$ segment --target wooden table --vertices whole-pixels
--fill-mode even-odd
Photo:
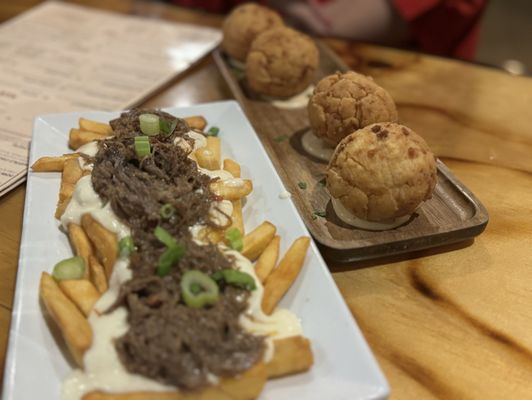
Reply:
[[[510,76],[488,68],[402,51],[361,44],[331,40],[327,42],[355,70],[372,75],[397,101],[401,121],[425,136],[435,151],[459,178],[480,198],[490,213],[490,222],[485,232],[473,241],[389,259],[344,265],[328,263],[337,284],[390,382],[393,399],[477,399],[532,398],[532,228],[532,79]],[[0,364],[3,365],[14,290],[25,188],[22,186],[0,199]],[[211,59],[207,58],[145,103],[146,106],[176,106],[230,98],[231,95]],[[220,18],[174,8],[157,3],[147,4],[127,0],[108,2],[101,0],[87,0],[82,3],[123,12],[149,15],[172,20],[219,26]],[[40,1],[36,0],[0,3],[0,18],[6,19]]]

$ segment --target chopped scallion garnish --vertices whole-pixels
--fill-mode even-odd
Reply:
[[[211,278],[219,283],[223,281],[225,284],[230,285],[251,291],[256,289],[256,283],[254,278],[249,274],[244,272],[231,269],[223,269],[225,270],[218,271],[211,275]]]
[[[164,219],[168,219],[172,217],[175,213],[175,209],[171,204],[167,203],[160,207],[160,216]]]
[[[79,256],[75,256],[61,261],[56,264],[53,269],[52,276],[57,280],[68,280],[83,279],[85,272],[85,263],[83,258]]]
[[[158,115],[146,113],[139,116],[140,129],[142,133],[148,136],[154,136],[159,134],[160,128],[160,119]]]
[[[159,128],[161,132],[165,135],[169,135],[173,133],[177,125],[178,120],[174,119],[170,121],[162,118],[160,118],[159,123]]]
[[[307,183],[303,181],[299,181],[301,182],[298,182],[298,187],[303,190],[307,189]]]
[[[218,127],[214,126],[210,128],[207,133],[207,136],[218,136],[220,129]]]
[[[134,138],[134,146],[137,157],[142,159],[143,158],[151,154],[151,148],[148,136],[138,136]]]
[[[135,248],[133,240],[131,236],[128,236],[121,239],[120,240],[118,244],[119,256],[124,258],[129,256],[134,250]]]
[[[181,244],[177,243],[174,246],[170,247],[159,257],[157,269],[157,274],[160,276],[165,276],[170,273],[173,266],[183,256],[185,252],[185,248]]]
[[[232,229],[228,229],[225,233],[225,238],[229,246],[233,249],[239,251],[241,251],[243,247],[243,242],[241,232],[236,228],[230,228]]]
[[[286,135],[279,135],[275,137],[274,138],[273,140],[278,143],[280,143],[287,140],[288,139],[290,138]]]
[[[324,211],[316,211],[312,214],[319,217],[326,217],[326,212]]]
[[[169,248],[174,246],[177,245],[177,241],[175,239],[167,230],[160,226],[157,226],[154,231],[154,234],[157,238],[160,241],[164,244]]]
[[[180,284],[183,301],[190,307],[199,308],[209,305],[215,304],[219,298],[219,289],[215,281],[206,274],[198,270],[189,270],[183,274]]]

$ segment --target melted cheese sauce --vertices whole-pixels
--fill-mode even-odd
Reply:
[[[328,162],[332,156],[335,149],[321,139],[316,136],[311,130],[309,130],[303,134],[301,141],[302,146],[306,152],[315,157]]]
[[[115,263],[109,283],[109,288],[96,303],[88,319],[93,333],[93,343],[84,356],[84,370],[76,369],[67,376],[62,387],[61,400],[79,400],[87,393],[97,390],[113,393],[123,393],[139,391],[178,391],[175,387],[162,384],[154,380],[127,371],[120,361],[114,345],[114,340],[126,333],[129,328],[127,321],[127,310],[122,306],[108,314],[103,314],[117,299],[121,285],[133,276],[129,266],[129,260],[120,259]],[[257,288],[250,293],[248,310],[240,317],[240,323],[245,330],[253,334],[266,336],[266,350],[264,356],[265,362],[271,360],[274,351],[273,340],[290,336],[303,334],[299,319],[291,311],[279,309],[269,316],[262,312],[263,287],[256,275],[252,263],[238,252],[221,245],[220,249],[226,254],[234,256],[235,268],[251,275],[255,280]],[[66,229],[71,222],[79,224],[83,214],[89,213],[101,224],[121,238],[130,235],[130,229],[119,220],[112,210],[109,204],[105,205],[94,190],[90,175],[81,178],[76,185],[72,198],[61,220],[62,225]],[[223,200],[214,205],[210,210],[212,219],[221,223],[232,214],[232,202]],[[235,178],[228,172],[223,170],[211,171],[199,168],[204,174],[241,185],[239,178]],[[198,225],[189,228],[192,235],[197,241],[204,226]],[[215,374],[209,374],[208,379],[213,385],[220,380]],[[93,157],[94,145],[82,150]],[[194,137],[195,145],[202,146],[201,139]]]
[[[239,322],[244,329],[249,332],[256,335],[265,336],[266,348],[264,356],[264,362],[269,362],[273,356],[274,351],[273,340],[292,336],[301,335],[303,334],[301,323],[297,316],[288,310],[284,309],[276,309],[271,315],[267,315],[263,312],[261,307],[264,289],[262,284],[255,273],[254,267],[250,261],[238,252],[223,246],[222,250],[226,254],[233,256],[235,259],[235,265],[237,270],[247,273],[254,278],[256,285],[256,289],[252,291],[248,301],[248,308],[245,313],[241,315]]]
[[[119,239],[129,235],[129,228],[116,217],[109,203],[104,205],[103,202],[94,190],[92,185],[91,176],[88,175],[81,178],[77,183],[71,199],[61,219],[61,224],[66,231],[70,223],[80,224],[81,218],[83,214],[88,213],[107,229],[117,234]]]
[[[331,197],[331,201],[337,217],[347,224],[353,226],[363,229],[367,230],[378,231],[387,230],[395,228],[405,223],[410,219],[410,215],[403,216],[387,222],[377,222],[364,220],[357,217],[342,204],[338,199]]]
[[[304,91],[289,98],[280,100],[281,99],[272,100],[271,104],[278,108],[285,109],[290,109],[303,108],[307,106],[309,99],[312,95],[314,89],[314,85],[309,85]]]
[[[96,141],[94,141],[86,144],[82,146],[77,149],[77,152],[85,155],[91,157],[95,157],[98,151],[98,145]],[[84,157],[78,157],[79,164],[81,169],[84,170],[92,170],[92,165],[88,164],[83,158]]]

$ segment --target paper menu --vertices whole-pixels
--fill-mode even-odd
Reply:
[[[121,110],[137,103],[177,74],[185,70],[211,50],[222,39],[219,30],[178,23],[173,23],[111,13],[75,5],[56,2],[46,2],[15,18],[0,25],[0,196],[24,180],[27,167],[27,155],[34,117],[41,114],[85,110]]]

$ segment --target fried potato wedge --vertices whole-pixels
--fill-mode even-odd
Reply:
[[[31,167],[32,170],[36,172],[62,172],[66,161],[70,159],[79,157],[79,153],[74,153],[70,154],[66,154],[61,156],[51,157],[46,156],[38,159]]]
[[[185,121],[191,129],[195,129],[203,131],[206,126],[207,126],[207,122],[205,118],[201,116],[191,116],[183,118]]]
[[[82,400],[247,400],[256,399],[264,387],[267,377],[267,371],[264,363],[259,363],[242,374],[233,378],[222,379],[218,385],[208,387],[199,391],[187,392],[143,392],[118,394],[110,393],[94,392],[83,396]]]
[[[93,253],[92,246],[87,235],[81,226],[73,223],[68,225],[68,235],[75,254],[83,258],[85,265],[85,279],[88,279],[89,275],[89,259]]]
[[[248,258],[249,260],[254,261],[259,257],[271,241],[275,235],[276,231],[276,227],[271,223],[266,221],[247,234],[243,238],[243,247],[241,254]]]
[[[227,171],[233,175],[233,177],[237,178],[241,176],[241,166],[235,161],[231,159],[224,159],[223,164],[223,168],[226,172]]]
[[[110,124],[106,123],[99,122],[84,118],[79,118],[79,126],[81,130],[93,132],[98,134],[108,136],[112,134],[113,132]]]
[[[244,222],[243,220],[242,201],[240,200],[233,200],[232,203],[233,207],[233,211],[231,216],[232,222],[231,227],[229,228],[234,228],[238,229],[241,235],[244,236],[245,232]]]
[[[274,354],[272,360],[266,364],[268,378],[274,378],[302,372],[308,370],[313,364],[313,356],[309,340],[302,336],[293,336],[274,341]]]
[[[198,165],[203,168],[210,170],[215,170],[219,169],[219,161],[216,157],[212,150],[206,147],[203,147],[196,150],[193,154]]]
[[[47,272],[42,272],[40,282],[40,297],[44,305],[58,326],[65,341],[74,359],[79,366],[83,366],[83,354],[90,346],[92,342],[92,331],[87,320],[73,302],[66,296],[52,277]]]
[[[302,268],[308,248],[310,244],[310,237],[300,237],[295,240],[282,259],[275,270],[268,277],[264,285],[264,291],[262,303],[262,309],[267,314],[271,314],[284,295],[292,285]]]
[[[94,285],[89,280],[83,279],[77,280],[65,280],[59,281],[58,285],[66,296],[79,308],[86,317],[88,317],[94,305],[99,298],[100,294]]]
[[[94,132],[88,131],[79,130],[81,129],[71,128],[69,135],[69,147],[75,150],[84,145],[90,142],[103,139],[107,136]]]
[[[255,265],[255,272],[261,283],[264,283],[267,278],[275,267],[276,266],[279,254],[280,242],[280,236],[276,235],[270,242],[264,250],[258,259]]]
[[[108,230],[91,216],[90,214],[84,214],[81,219],[81,224],[88,237],[95,249],[100,262],[104,266],[107,279],[109,279],[111,275],[113,267],[117,258],[118,250],[118,241],[116,235],[112,232]]]
[[[235,178],[234,179],[224,180],[226,181],[218,180],[211,182],[209,186],[212,192],[226,200],[231,200],[231,201],[240,199],[248,195],[252,192],[253,188],[252,181],[247,179]]]
[[[82,170],[77,159],[78,158],[71,158],[65,161],[64,166],[62,173],[58,204],[57,205],[55,216],[58,220],[62,216],[67,206],[74,191],[75,185],[82,176]]]
[[[98,292],[102,294],[107,291],[108,287],[107,279],[104,267],[100,264],[95,256],[91,255],[90,254],[88,264],[90,281],[92,282],[98,291]]]

